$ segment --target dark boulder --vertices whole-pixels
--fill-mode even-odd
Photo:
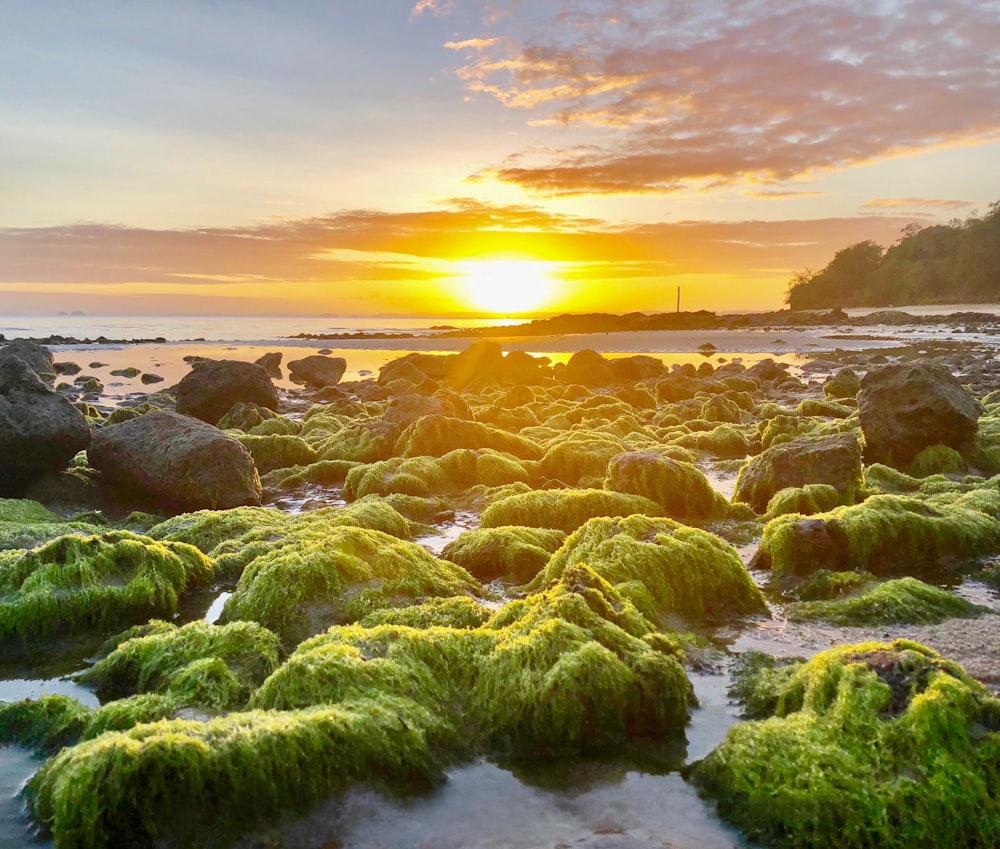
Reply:
[[[905,470],[921,450],[932,445],[945,445],[960,451],[968,448],[975,438],[982,407],[946,368],[937,364],[917,361],[895,364],[872,370],[862,380],[858,402],[861,428],[866,439],[865,458],[867,463],[881,463]]]
[[[242,505],[260,504],[261,488],[259,476],[249,451],[236,440],[214,427],[196,419],[170,412],[151,412],[126,422],[101,428],[96,433],[88,451],[90,465],[101,472],[102,484],[139,498],[143,504],[169,511],[183,512],[201,509],[226,509]]]
[[[270,378],[262,367],[253,363],[228,360],[206,360],[198,364],[176,387],[177,412],[200,419],[214,425],[238,402],[253,403],[272,410],[277,410],[278,402],[277,393]]]
[[[424,416],[432,415],[471,420],[473,416],[467,404],[457,394],[444,393],[433,396],[425,396],[418,394],[411,394],[393,398],[382,417],[383,421],[395,424],[402,430]]]
[[[260,365],[271,378],[281,380],[282,374],[280,366],[282,361],[283,356],[282,352],[270,352],[263,355],[255,361],[255,364]]]
[[[0,347],[0,361],[16,357],[23,361],[40,377],[48,383],[53,383],[56,373],[54,359],[50,351],[45,347],[28,340],[19,339]]]
[[[584,349],[573,354],[567,363],[564,382],[568,384],[577,384],[589,387],[603,387],[617,382],[610,362],[600,354],[590,349]]]
[[[90,427],[85,416],[69,400],[49,389],[31,366],[17,356],[0,357],[0,496],[19,495],[27,484],[38,476],[63,469],[77,452],[86,448],[90,440]]]
[[[347,364],[344,358],[319,355],[312,355],[302,359],[290,361],[288,365],[291,380],[297,383],[303,383],[312,387],[321,388],[339,383],[346,370]]]
[[[481,340],[474,343],[450,360],[445,382],[452,389],[461,390],[474,380],[482,377],[500,379],[503,373],[504,359],[501,347],[498,343],[488,340]]]
[[[828,379],[824,385],[823,390],[825,395],[830,398],[837,399],[853,398],[857,396],[861,387],[861,381],[857,374],[850,368],[844,368]]]
[[[831,485],[840,493],[845,503],[852,501],[861,482],[862,471],[860,443],[854,434],[846,433],[818,438],[804,437],[773,445],[746,463],[739,473],[733,498],[734,502],[747,503],[756,513],[764,513],[771,498],[781,489],[822,483]]]

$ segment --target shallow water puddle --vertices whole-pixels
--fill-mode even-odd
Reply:
[[[33,756],[25,750],[16,746],[0,747],[0,849],[22,849],[26,846],[42,846],[51,845],[34,839],[33,830],[25,815],[23,799],[19,795],[25,783],[41,764],[41,760]]]
[[[479,524],[479,514],[468,511],[457,511],[452,519],[436,525],[437,533],[414,538],[413,542],[423,547],[436,556],[440,556],[446,546],[460,536],[463,532],[476,529]]]

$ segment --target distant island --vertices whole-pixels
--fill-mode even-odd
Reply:
[[[915,224],[905,229],[903,237],[887,250],[872,241],[864,241],[840,250],[825,268],[816,273],[806,270],[798,273],[790,282],[786,302],[791,310],[819,310],[837,307],[890,307],[894,305],[921,305],[1000,302],[1000,200],[991,204],[985,216],[974,215],[948,224],[922,228]]]

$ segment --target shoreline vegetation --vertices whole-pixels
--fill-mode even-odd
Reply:
[[[400,352],[374,374],[346,380],[348,362],[330,351],[285,363],[277,352],[249,362],[193,356],[186,376],[104,410],[98,382],[85,401],[59,377],[80,364],[58,363],[43,346],[19,340],[0,350],[0,679],[74,683],[99,697],[96,706],[57,689],[0,703],[0,773],[6,744],[41,757],[22,791],[30,821],[62,849],[158,844],[231,846],[265,829],[269,846],[298,846],[271,835],[326,805],[323,843],[340,844],[338,801],[361,786],[408,801],[409,816],[469,763],[509,764],[520,782],[615,758],[629,770],[628,751],[675,752],[656,792],[668,797],[680,783],[718,803],[698,808],[709,827],[777,847],[994,847],[1000,838],[1000,601],[1000,366],[996,345],[969,342],[817,351],[796,368],[776,355],[748,361],[691,350],[683,363],[578,350],[564,363],[475,337],[456,353]],[[527,337],[647,330],[668,316],[562,316],[526,324]],[[744,714],[738,721],[698,718],[697,680],[708,672],[728,682]],[[695,723],[715,722],[707,747],[676,755]],[[941,320],[982,334],[998,317],[961,313]],[[654,846],[641,825],[620,829],[637,847]],[[273,385],[282,367],[300,380],[295,390]],[[838,327],[852,320],[837,310],[815,318]],[[718,322],[718,315],[694,313],[673,321]]]
[[[943,314],[917,315],[894,309],[881,310],[860,316],[852,316],[837,307],[820,310],[800,309],[755,313],[721,314],[704,310],[690,312],[613,314],[609,313],[567,314],[529,320],[521,324],[503,324],[460,328],[447,325],[435,325],[422,332],[368,331],[298,333],[280,337],[286,339],[328,341],[394,341],[440,339],[524,338],[573,335],[669,331],[778,329],[789,328],[850,328],[899,327],[908,325],[963,326],[967,332],[996,332],[1000,325],[1000,302],[996,313],[960,311]],[[85,337],[51,335],[20,338],[42,345],[110,345],[166,344],[176,342],[200,343],[210,341],[204,338],[169,340],[164,337],[134,338]],[[7,341],[0,333],[0,343]]]

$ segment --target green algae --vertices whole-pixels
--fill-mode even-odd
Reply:
[[[788,605],[784,611],[791,621],[820,621],[842,626],[859,626],[889,624],[936,624],[950,618],[970,618],[983,614],[985,610],[944,589],[930,585],[911,577],[907,577],[884,582],[864,591],[858,596],[833,600],[806,601]]]
[[[440,457],[457,448],[483,449],[490,448],[526,460],[539,460],[543,453],[535,443],[516,435],[478,422],[438,415],[428,415],[420,418],[407,427],[400,436],[393,453],[400,457],[416,457],[423,456]]]
[[[307,414],[301,436],[319,451],[319,458],[323,460],[347,460],[362,463],[370,463],[390,458],[399,435],[399,428],[392,423],[380,421],[362,422],[344,422],[322,417],[310,418]]]
[[[916,455],[908,470],[910,475],[916,478],[925,478],[932,475],[963,475],[967,469],[965,460],[960,453],[953,448],[945,445],[934,445],[925,448]]]
[[[443,627],[468,630],[476,628],[485,623],[492,614],[491,610],[472,598],[460,596],[448,598],[430,598],[421,603],[399,608],[385,608],[374,611],[360,620],[359,625],[370,629],[380,625],[404,626],[414,628],[425,628]]]
[[[531,491],[494,501],[482,512],[481,527],[488,528],[507,526],[519,526],[556,529],[571,533],[585,523],[589,519],[600,516],[627,516],[638,513],[653,516],[663,516],[663,508],[649,499],[639,496],[602,490],[590,489],[580,490],[557,489],[553,490]]]
[[[609,465],[605,489],[644,497],[660,505],[666,515],[677,519],[698,521],[725,514],[729,503],[712,488],[704,474],[692,464],[647,452],[630,452],[616,455]]]
[[[92,536],[70,535],[59,537],[33,550],[7,553],[0,563],[0,641],[12,648],[16,643],[25,646],[32,641],[103,631],[154,616],[172,615],[177,609],[178,597],[187,589],[208,584],[214,576],[214,564],[194,547],[181,543],[163,543],[125,531],[111,531]]]
[[[1000,702],[954,664],[916,643],[897,641],[891,644],[871,643],[839,647],[780,673],[770,669],[757,700],[759,706],[773,705],[774,717],[735,726],[721,745],[690,771],[695,784],[718,802],[719,813],[753,838],[775,846],[850,849],[865,847],[993,847],[1000,839],[1000,769]]]
[[[831,400],[811,399],[805,399],[796,406],[796,414],[805,417],[820,417],[840,419],[845,419],[857,412],[854,408]]]
[[[356,781],[380,780],[395,787],[408,787],[413,781],[438,782],[442,775],[435,742],[443,722],[415,704],[400,699],[366,698],[302,712],[260,711],[232,714],[205,722],[174,720],[143,724],[125,732],[110,732],[65,750],[46,763],[30,781],[26,792],[34,817],[50,830],[59,849],[100,849],[114,845],[147,845],[164,840],[183,845],[203,844],[211,835],[225,842],[263,820],[305,807]]]
[[[634,515],[623,519],[593,518],[571,535],[528,587],[536,589],[560,578],[570,568],[585,563],[654,623],[671,615],[696,620],[765,613],[767,606],[735,550],[713,534],[666,519]]]
[[[763,518],[768,521],[779,516],[794,513],[805,515],[827,512],[842,504],[842,495],[834,487],[827,484],[808,484],[802,487],[788,487],[780,490],[773,495],[767,505],[767,509]]]
[[[44,695],[37,699],[30,699],[9,703],[0,703],[0,744],[16,743],[39,753],[54,753],[65,746],[75,744],[82,736],[92,711],[68,695]]]
[[[817,568],[866,571],[879,575],[904,575],[925,569],[962,561],[993,552],[1000,546],[1000,491],[991,488],[962,493],[947,493],[925,499],[896,495],[876,495],[857,505],[846,506],[806,519],[796,514],[781,516],[769,522],[765,527],[758,554],[758,563],[780,575],[801,574]]]
[[[0,523],[27,523],[34,524],[55,523],[63,521],[58,515],[50,511],[38,502],[27,499],[19,499],[1,498],[0,503]]]
[[[151,633],[126,638],[104,657],[78,677],[81,682],[94,686],[102,701],[151,692],[175,695],[184,705],[200,705],[216,709],[231,709],[243,706],[249,696],[279,664],[278,637],[256,623],[240,622],[222,626],[201,622],[193,622],[181,627],[155,622]],[[210,692],[208,685],[215,683],[214,690]]]
[[[539,462],[539,474],[542,479],[556,481],[568,486],[576,486],[582,483],[588,485],[600,485],[606,475],[609,461],[623,450],[622,439],[589,431],[577,433],[563,434],[554,438]]]
[[[419,598],[473,595],[480,587],[468,573],[453,564],[436,559],[419,546],[377,531],[349,526],[324,526],[321,533],[264,546],[246,566],[234,592],[223,610],[222,621],[253,620],[280,634],[284,643],[291,646],[333,624],[356,621],[376,609],[404,605]]]
[[[843,597],[861,592],[876,584],[879,580],[873,575],[866,572],[840,572],[821,569],[812,573],[791,590],[790,594],[798,601],[826,601]]]
[[[298,465],[276,469],[261,476],[262,487],[266,490],[285,489],[293,489],[306,484],[313,484],[329,486],[343,483],[351,469],[362,465],[353,461],[341,460],[322,460],[306,465]]]
[[[744,457],[751,451],[751,442],[742,430],[730,424],[721,424],[707,431],[687,432],[681,434],[672,440],[676,446],[703,452],[722,458]]]
[[[250,435],[237,432],[230,434],[248,449],[260,474],[292,466],[306,466],[318,460],[318,455],[315,449],[299,436],[283,434],[263,435]]]
[[[493,528],[482,528],[465,532],[445,547],[441,557],[457,564],[481,581],[485,582],[500,578],[510,579],[517,583],[527,583],[547,564],[551,556],[565,541],[567,535],[561,530],[514,526],[504,526]]]

